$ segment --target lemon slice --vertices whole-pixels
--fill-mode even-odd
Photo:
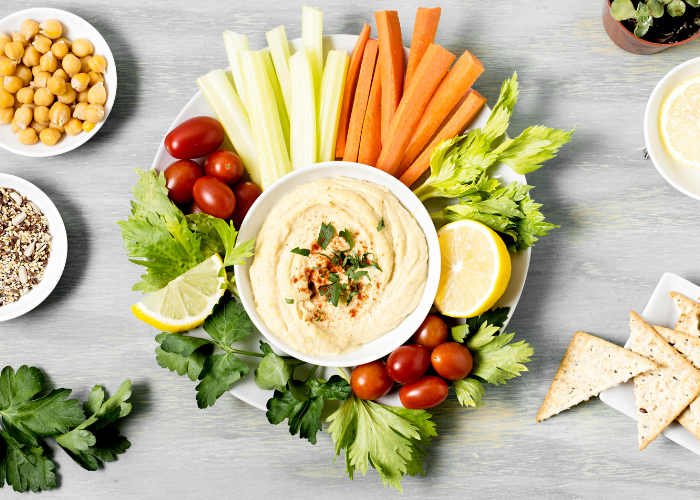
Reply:
[[[438,233],[441,255],[441,273],[435,305],[441,313],[448,316],[465,318],[479,315],[491,308],[505,291],[511,274],[511,262],[509,253],[502,239],[488,227],[478,222],[470,220],[462,220],[445,225]]]
[[[676,161],[693,168],[700,169],[700,74],[687,79],[681,83],[667,96],[662,105],[659,122],[660,133],[666,148]]]
[[[131,308],[134,315],[150,325],[167,332],[180,332],[192,329],[202,324],[212,312],[214,307],[225,292],[225,277],[219,276],[223,263],[220,255],[216,254],[182,274],[163,288],[149,295]]]

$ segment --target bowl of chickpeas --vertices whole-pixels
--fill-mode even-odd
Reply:
[[[0,147],[15,153],[32,157],[47,157],[71,151],[88,141],[101,127],[109,115],[115,100],[117,85],[117,74],[113,56],[106,42],[96,29],[83,19],[69,12],[51,8],[33,8],[15,13],[0,20]]]

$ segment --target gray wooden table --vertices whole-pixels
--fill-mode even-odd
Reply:
[[[536,122],[559,128],[577,127],[573,142],[528,181],[538,187],[532,193],[549,219],[563,227],[536,244],[523,296],[509,328],[535,347],[529,372],[505,386],[487,388],[486,405],[477,412],[462,409],[452,397],[434,412],[439,434],[424,461],[428,476],[404,480],[404,498],[610,498],[697,497],[700,491],[700,457],[661,437],[643,452],[637,451],[636,423],[596,399],[539,425],[534,418],[573,332],[581,329],[622,344],[628,336],[628,310],[642,311],[661,275],[668,270],[700,284],[698,216],[700,203],[672,189],[645,158],[642,125],[645,103],[656,82],[672,67],[700,54],[699,42],[644,58],[625,53],[612,44],[601,27],[601,1],[573,2],[443,0],[438,42],[453,51],[471,50],[487,68],[475,87],[494,103],[501,82],[517,69],[522,88],[511,130],[513,134]],[[194,384],[156,365],[154,330],[133,317],[128,309],[140,296],[129,290],[141,270],[127,261],[116,222],[127,214],[136,167],[147,169],[172,119],[197,90],[195,78],[227,63],[220,33],[226,28],[246,33],[253,48],[263,47],[265,31],[284,23],[290,38],[300,36],[300,3],[280,0],[259,2],[96,0],[47,3],[83,16],[107,38],[118,65],[119,87],[114,111],[98,135],[78,150],[53,158],[34,160],[0,150],[0,171],[20,176],[44,189],[64,217],[70,244],[67,267],[58,287],[43,305],[20,319],[0,324],[0,366],[29,364],[43,368],[52,387],[71,387],[81,399],[96,382],[113,391],[127,377],[134,381],[134,413],[122,427],[133,447],[117,461],[94,473],[84,472],[60,451],[55,452],[60,486],[46,498],[320,498],[397,497],[395,492],[383,489],[375,471],[348,481],[341,458],[334,464],[331,438],[324,434],[315,447],[289,435],[285,426],[270,426],[261,411],[226,395],[211,409],[196,408]],[[409,42],[417,1],[316,1],[323,11],[325,33],[357,33],[365,21],[374,26],[374,9],[399,9],[406,46]],[[25,2],[6,0],[0,4],[0,17],[30,6]],[[15,498],[6,486],[0,497]]]

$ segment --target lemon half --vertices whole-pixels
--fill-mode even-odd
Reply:
[[[678,162],[693,168],[700,169],[700,74],[685,80],[678,85],[665,99],[662,105],[659,121],[660,134],[667,150]]]
[[[223,263],[220,255],[216,254],[181,275],[163,288],[149,295],[131,308],[134,315],[150,325],[167,332],[180,332],[192,329],[202,324],[211,313],[225,291],[225,277],[220,276]]]
[[[490,309],[506,290],[511,273],[511,259],[503,240],[487,226],[473,220],[462,220],[445,225],[438,233],[441,255],[441,273],[435,305],[441,313],[448,316],[464,318],[476,316]]]

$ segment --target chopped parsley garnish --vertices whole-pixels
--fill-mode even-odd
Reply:
[[[354,237],[352,233],[352,232],[347,229],[342,230],[344,231],[339,232],[339,236],[345,239],[349,246],[348,250],[352,250],[354,247]]]
[[[378,232],[382,230],[385,226],[384,218],[382,217],[381,221],[380,222],[377,226],[376,228]]]
[[[288,304],[294,304],[294,299],[285,298],[285,302]]]
[[[336,230],[332,224],[321,223],[321,227],[317,241],[320,246],[325,250],[330,243],[332,239],[336,234]]]
[[[302,249],[298,247],[295,248],[290,251],[293,253],[307,257],[310,255],[311,251],[308,249]]]

